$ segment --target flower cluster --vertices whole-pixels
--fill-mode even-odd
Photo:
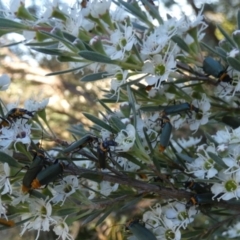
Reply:
[[[29,230],[37,230],[37,240],[41,231],[48,231],[52,228],[58,237],[64,239],[72,239],[68,226],[75,220],[83,219],[87,222],[99,215],[102,221],[109,211],[119,211],[135,201],[136,195],[141,200],[149,196],[159,202],[143,214],[144,227],[139,227],[140,232],[149,229],[159,239],[181,240],[181,231],[186,231],[197,213],[196,206],[201,210],[222,203],[240,198],[240,122],[234,113],[239,111],[239,94],[240,87],[239,29],[230,37],[220,28],[226,39],[220,42],[216,51],[205,44],[201,45],[219,55],[216,59],[199,48],[207,27],[201,10],[195,19],[169,17],[164,20],[156,9],[154,1],[115,1],[115,9],[111,0],[74,1],[68,4],[60,1],[48,1],[33,14],[25,5],[25,1],[21,0],[12,2],[1,11],[0,29],[7,33],[13,31],[22,34],[35,51],[56,56],[60,62],[69,62],[71,69],[65,72],[80,72],[84,75],[81,80],[87,82],[107,78],[111,81],[109,91],[105,91],[105,99],[99,101],[107,113],[101,113],[101,119],[85,112],[85,116],[96,125],[86,134],[78,127],[71,129],[75,140],[70,143],[64,139],[60,140],[50,131],[43,129],[44,124],[50,128],[46,118],[45,110],[49,99],[32,98],[25,101],[23,108],[19,108],[20,103],[4,104],[1,100],[0,145],[1,164],[0,183],[1,191],[0,212],[4,219],[21,215],[23,223],[22,235]],[[58,143],[58,147],[48,151],[39,146],[39,141],[45,133],[49,139]],[[0,77],[0,91],[6,91],[10,85],[10,78],[5,74]],[[13,153],[22,152],[26,158],[23,162],[15,160]],[[238,225],[223,234],[231,236],[237,236]],[[114,111],[105,102],[115,103],[120,102]],[[16,215],[8,213],[8,206],[15,206]],[[166,201],[162,199],[162,192],[166,193]],[[12,176],[10,169],[14,169],[16,174]],[[65,210],[69,215],[61,217]],[[123,207],[115,210],[114,205]],[[175,201],[180,198],[183,202]]]

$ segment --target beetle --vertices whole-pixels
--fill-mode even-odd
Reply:
[[[55,163],[43,170],[38,173],[36,177],[35,177],[31,183],[31,189],[37,189],[44,185],[46,185],[55,180],[58,176],[62,174],[64,169],[64,165],[63,163],[56,160]]]
[[[170,122],[170,119],[167,117],[166,116],[162,116],[161,120],[162,122],[162,129],[160,137],[160,141],[159,150],[161,152],[163,152],[169,144],[169,141],[171,136],[172,130],[172,126]]]
[[[90,135],[87,135],[85,136],[73,143],[68,147],[63,150],[63,153],[67,153],[71,152],[73,153],[78,151],[85,147],[89,144],[93,144],[91,143],[96,142],[98,143],[98,138],[94,136]]]
[[[140,224],[139,220],[130,220],[126,225],[127,229],[129,229],[134,235],[138,240],[157,240],[156,236],[148,229],[144,226],[141,224]]]
[[[26,173],[25,174],[23,178],[22,185],[22,191],[25,193],[30,191],[31,190],[31,186],[32,182],[36,177],[38,174],[43,168],[45,159],[46,159],[43,153],[41,152],[37,152],[32,163],[28,168]]]
[[[198,108],[193,105],[186,102],[185,103],[181,103],[176,105],[166,106],[163,111],[162,113],[165,115],[178,114],[182,112],[195,111],[197,114],[200,111],[199,108]]]
[[[191,181],[186,181],[184,185],[185,188],[189,188],[192,192],[193,191],[198,194],[204,193],[208,193],[210,192],[210,188],[207,184]]]
[[[197,194],[191,197],[189,201],[187,202],[186,207],[187,208],[191,208],[189,207],[199,205],[206,204],[210,204],[214,202],[215,201],[217,201],[212,199],[212,197],[215,195],[211,193],[203,193],[201,194]]]
[[[209,56],[205,58],[203,62],[203,70],[206,74],[211,75],[217,78],[218,78],[218,82],[227,82],[232,83],[232,79],[227,73],[227,68],[224,68],[224,67],[220,62],[216,60]]]
[[[99,167],[103,169],[107,168],[106,167],[106,160],[108,152],[110,152],[110,146],[117,146],[117,143],[113,140],[105,140],[101,142],[100,142],[98,146],[97,147],[97,154],[99,163]]]
[[[21,108],[13,108],[7,113],[5,117],[0,117],[2,120],[1,124],[0,122],[0,127],[6,127],[11,125],[15,120],[20,119],[27,119],[27,120],[33,117],[36,111],[29,111],[25,109]]]

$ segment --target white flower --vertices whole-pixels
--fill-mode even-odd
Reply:
[[[62,217],[55,217],[53,218],[57,221],[54,225],[53,231],[54,231],[57,236],[60,236],[57,239],[68,240],[73,240],[73,238],[69,233],[69,228],[65,221],[66,217],[65,218],[65,219],[60,218]]]
[[[161,82],[168,79],[170,73],[176,70],[176,63],[173,52],[174,52],[174,47],[171,51],[170,49],[170,45],[169,43],[168,49],[165,54],[164,56],[157,54],[153,56],[152,61],[148,60],[150,61],[145,62],[143,67],[142,70],[143,73],[150,73],[151,75],[146,77],[146,81],[147,85],[155,85],[155,88],[159,88],[161,84]]]
[[[14,206],[15,206],[21,203],[22,204],[26,202],[27,202],[31,201],[30,196],[30,194],[22,191],[13,191],[14,198],[12,200],[11,205]]]
[[[121,7],[117,7],[115,11],[111,12],[111,18],[113,21],[120,22],[124,22],[129,16],[126,11],[122,8]]]
[[[1,77],[0,75],[0,91],[4,91],[7,90],[11,82],[11,80],[9,76],[5,74],[4,73]]]
[[[212,187],[211,188],[212,193],[214,194],[213,198],[216,198],[216,196],[218,200],[222,199],[227,201],[233,198],[239,199],[240,195],[240,175],[236,175],[235,173],[231,174],[226,174],[222,171],[223,172],[219,172],[218,176],[222,183],[214,183]]]
[[[48,98],[40,100],[40,101],[36,99],[31,98],[31,99],[26,100],[24,104],[25,108],[29,111],[39,111],[45,109],[48,103],[49,103],[49,99]]]
[[[51,200],[45,199],[46,200],[40,199],[31,199],[31,201],[29,205],[29,213],[23,214],[22,215],[22,220],[32,217],[32,218],[24,223],[23,229],[21,233],[20,232],[21,237],[25,232],[27,230],[37,230],[37,235],[35,239],[36,240],[38,239],[41,230],[42,231],[49,231],[49,229],[50,225],[56,222],[51,216],[52,212],[52,207],[50,203]]]
[[[53,189],[55,193],[54,194],[54,198],[53,196],[52,200],[54,203],[58,203],[58,202],[62,201],[61,207],[63,205],[67,197],[68,197],[72,194],[76,192],[77,189],[79,189],[79,184],[78,179],[77,177],[72,175],[67,175],[69,176],[64,177],[58,185],[55,185]]]
[[[231,136],[231,135],[227,128],[225,126],[225,130],[221,130],[217,131],[216,135],[214,135],[212,136],[215,141],[220,144],[228,144],[230,142]]]
[[[124,30],[122,31],[119,29],[115,30],[110,36],[110,42],[112,45],[106,47],[106,52],[109,57],[113,60],[118,60],[116,59],[122,60],[127,57],[128,57],[129,53],[131,50],[133,46],[136,41],[133,30],[133,27],[125,25]]]
[[[31,142],[30,133],[31,135],[31,125],[30,125],[26,123],[27,119],[18,119],[17,121],[10,124],[10,128],[8,127],[3,127],[1,130],[0,141],[1,139],[0,146],[3,148],[1,149],[6,149],[10,147],[13,143],[15,148],[16,148],[16,143],[20,142],[24,144],[29,146]]]
[[[228,169],[224,170],[224,173],[231,173],[229,174],[236,172],[237,176],[238,175],[240,174],[240,167],[238,162],[239,156],[239,154],[236,155],[231,157],[222,158],[223,162],[228,166]]]
[[[160,218],[161,220],[162,212],[162,208],[160,204],[156,204],[152,209],[151,207],[151,211],[146,211],[143,215],[143,222],[149,223],[145,226],[148,228],[154,228],[158,227],[161,223]]]
[[[1,195],[3,195],[7,193],[12,193],[12,188],[9,180],[10,172],[10,168],[8,164],[9,163],[3,163],[5,164],[1,164],[0,179],[0,183]]]
[[[91,3],[90,8],[90,12],[92,16],[92,17],[97,18],[101,18],[101,16],[107,12],[108,11],[109,11],[111,3],[111,0],[93,0]]]
[[[164,22],[164,24],[154,29],[154,32],[149,35],[146,35],[144,40],[143,41],[141,52],[144,55],[153,55],[158,54],[168,45],[171,40],[171,37],[175,34],[178,29],[179,31],[178,24],[181,21],[176,21],[176,19],[172,18],[171,20],[167,21]]]
[[[117,160],[117,163],[124,169],[122,169],[123,171],[136,172],[140,167],[127,159],[122,157],[117,157],[116,162]]]
[[[192,104],[196,107],[199,108],[199,112],[195,112],[193,111],[191,118],[190,122],[189,120],[190,125],[190,129],[194,131],[198,130],[198,129],[200,125],[206,125],[204,124],[208,123],[208,117],[210,114],[210,112],[209,111],[211,106],[210,103],[209,99],[207,98],[205,94],[202,94],[202,99],[200,100],[193,100]]]
[[[119,185],[118,183],[113,184],[108,181],[101,181],[100,186],[100,193],[105,196],[109,196],[111,193],[112,192],[113,192],[117,190]]]
[[[115,91],[114,92],[113,96],[117,94],[117,101],[118,101],[120,93],[121,87],[122,84],[126,83],[126,82],[128,78],[128,72],[127,70],[123,71],[122,69],[119,69],[114,76],[114,77],[111,82],[111,90]]]
[[[217,154],[215,150],[215,147],[211,146],[209,146],[205,149],[207,150],[203,149],[202,150],[204,154],[204,155],[197,153],[198,157],[199,158],[195,159],[192,163],[187,163],[187,165],[189,169],[188,173],[192,173],[198,178],[202,178],[203,180],[206,176],[207,179],[214,177],[218,172],[218,171],[215,167],[215,161],[209,156],[207,152],[211,152],[215,154]]]
[[[223,236],[227,236],[229,238],[235,238],[236,240],[236,237],[240,237],[240,222],[237,223],[233,226],[232,227],[228,227],[228,230],[227,231],[222,233]]]
[[[3,204],[2,203],[1,194],[0,196],[0,217],[2,215],[6,218],[4,219],[8,219],[6,214],[7,212],[7,211]]]
[[[171,220],[174,224],[174,225],[183,227],[185,230],[189,223],[193,222],[194,219],[193,216],[196,215],[197,211],[195,208],[196,207],[192,207],[187,210],[186,208],[186,204],[185,204],[178,202],[173,202],[175,203],[170,203],[167,205],[163,207],[163,213],[166,217],[166,218]]]
[[[122,151],[124,152],[129,150],[134,144],[136,136],[136,131],[133,125],[132,124],[128,124],[125,129],[123,129],[120,131],[115,139],[115,143],[116,142],[119,144],[114,148],[117,150]]]

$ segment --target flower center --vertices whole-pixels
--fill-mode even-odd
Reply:
[[[123,75],[120,73],[119,73],[115,75],[115,78],[119,81],[123,80]]]
[[[157,65],[155,68],[155,74],[158,75],[163,75],[165,72],[165,66],[163,65]]]
[[[213,167],[214,163],[215,162],[211,159],[209,159],[205,161],[204,165],[204,169],[207,170],[211,169]]]
[[[227,192],[232,192],[236,190],[238,185],[237,186],[237,182],[234,180],[232,179],[225,182],[225,188]]]
[[[124,38],[123,37],[120,41],[120,45],[123,47],[125,47],[127,44],[127,40]]]
[[[165,236],[166,240],[171,240],[175,239],[175,234],[172,230],[168,229],[165,233]]]
[[[64,189],[64,192],[67,193],[71,192],[72,188],[70,185],[66,185]]]
[[[178,219],[180,220],[184,220],[188,218],[188,215],[186,211],[182,211],[184,212],[180,212],[178,215]]]
[[[42,216],[43,215],[47,215],[47,211],[46,207],[42,206],[41,211]]]

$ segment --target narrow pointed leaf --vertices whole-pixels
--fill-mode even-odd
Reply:
[[[177,43],[178,46],[183,50],[188,53],[190,52],[190,50],[188,46],[180,36],[176,35],[174,35],[171,39],[176,43]]]
[[[155,6],[153,1],[152,0],[153,3],[150,2],[152,1],[147,0],[141,0],[143,4],[147,6],[149,8],[149,12],[153,18],[156,18],[158,20],[159,24],[163,24],[163,20],[160,15],[158,10],[157,6]]]
[[[110,64],[114,64],[117,62],[115,61],[110,59],[109,57],[96,52],[90,51],[81,51],[80,50],[79,55],[85,59],[95,62],[105,63]]]
[[[82,82],[89,82],[101,80],[109,77],[108,72],[101,72],[97,73],[86,75],[83,77],[81,79]]]
[[[0,18],[0,29],[8,29],[12,28],[17,29],[28,29],[28,27],[23,24],[17,22],[4,18]]]
[[[56,55],[61,55],[63,54],[62,50],[56,49],[42,48],[31,48],[34,50],[38,52],[45,53],[43,54]]]
[[[176,156],[185,161],[189,163],[192,163],[195,159],[191,157],[190,157],[187,155],[180,153],[176,153]]]
[[[237,47],[234,41],[233,40],[223,28],[219,25],[217,27],[223,35],[228,42],[232,45],[232,47],[236,48]]]
[[[211,52],[217,55],[219,55],[219,53],[207,44],[203,42],[200,42],[200,46],[201,45],[207,49]]]
[[[225,116],[222,118],[222,122],[230,126],[234,129],[238,128],[240,125],[240,119],[237,117],[229,116]]]
[[[70,42],[62,37],[58,35],[50,33],[50,32],[43,31],[39,31],[43,34],[51,38],[58,40],[71,50],[74,52],[79,50],[78,49],[78,48]]]
[[[148,19],[148,18],[144,12],[145,11],[142,11],[136,3],[134,5],[134,2],[130,3],[120,0],[116,1],[114,1],[117,5],[122,6],[124,6],[125,9],[136,17],[140,19],[143,22],[150,26],[152,26],[152,24]]]
[[[240,61],[235,58],[229,57],[227,57],[227,62],[228,60],[229,65],[238,71],[240,71]]]
[[[215,154],[211,152],[207,152],[208,154],[211,158],[213,160],[220,166],[224,169],[225,169],[229,166],[226,166],[226,165],[220,157],[219,157]]]
[[[7,154],[3,152],[0,152],[0,162],[6,163],[5,162],[9,164],[9,166],[19,168],[21,168],[21,165],[13,158]]]
[[[103,128],[109,131],[109,132],[113,132],[114,129],[103,121],[92,115],[88,113],[83,113],[84,116],[94,123]],[[117,133],[117,131],[114,132]]]
[[[238,10],[237,17],[237,22],[238,30],[240,30],[240,10]]]
[[[66,70],[55,72],[44,75],[46,76],[50,76],[64,74],[73,72],[86,67],[88,65],[84,65],[84,66],[79,67]]]
[[[57,46],[58,42],[59,41],[54,41],[50,40],[52,41],[39,42],[27,43],[24,45],[33,47],[35,46],[38,47],[51,46],[55,46],[53,45]]]

